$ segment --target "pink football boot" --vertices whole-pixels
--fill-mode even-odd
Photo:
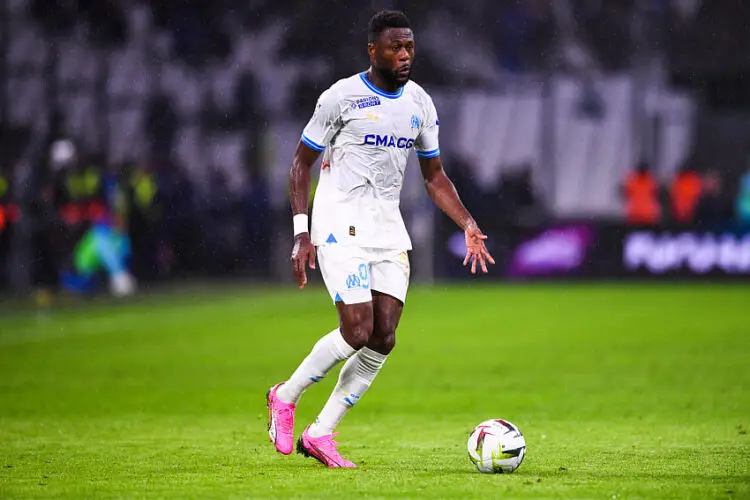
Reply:
[[[294,418],[296,405],[291,403],[286,403],[280,400],[276,395],[277,390],[284,383],[279,383],[271,388],[267,394],[267,405],[269,412],[269,416],[268,431],[270,440],[275,446],[277,451],[283,454],[288,455],[292,453],[294,445]]]
[[[315,438],[308,436],[309,425],[297,442],[297,451],[307,457],[313,457],[328,467],[333,468],[357,468],[353,462],[343,459],[336,448],[338,443],[332,439],[339,433]]]

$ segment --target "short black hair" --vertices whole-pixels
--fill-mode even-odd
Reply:
[[[374,42],[384,30],[391,28],[407,28],[411,29],[411,25],[409,20],[403,12],[399,11],[386,10],[377,13],[370,19],[368,27],[368,42]]]

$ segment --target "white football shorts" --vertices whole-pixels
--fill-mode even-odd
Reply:
[[[318,264],[327,289],[334,303],[352,304],[372,301],[372,290],[392,296],[404,303],[409,283],[410,269],[407,251],[364,248],[342,244],[334,244],[317,247]]]

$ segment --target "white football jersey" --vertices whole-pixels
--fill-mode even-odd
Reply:
[[[337,82],[321,94],[314,113],[302,135],[302,142],[314,150],[324,152],[319,181],[314,198],[311,239],[314,245],[319,246],[335,243],[348,243],[364,248],[411,250],[411,242],[402,218],[399,205],[406,164],[411,151],[415,150],[418,157],[432,158],[439,155],[438,131],[439,125],[436,109],[430,97],[419,85],[410,81],[395,93],[389,93],[375,87],[363,72]]]

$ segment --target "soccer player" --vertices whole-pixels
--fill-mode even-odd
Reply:
[[[270,439],[281,454],[291,454],[294,442],[294,416],[297,402],[308,387],[322,379],[338,363],[345,360],[337,385],[315,422],[306,428],[297,441],[297,452],[313,457],[329,467],[357,467],[337,452],[334,430],[347,411],[356,404],[370,386],[395,345],[395,334],[406,298],[410,271],[407,253],[412,247],[398,206],[406,164],[411,151],[416,150],[427,191],[437,206],[464,230],[467,249],[464,266],[471,262],[471,273],[487,272],[486,263],[495,263],[484,244],[486,237],[463,205],[442,166],[438,140],[439,118],[430,96],[410,78],[414,54],[414,37],[407,17],[398,11],[383,11],[370,19],[368,49],[370,69],[338,81],[322,93],[297,147],[290,172],[290,195],[294,226],[293,267],[300,289],[307,283],[306,266],[315,269],[316,248],[323,279],[338,312],[340,326],[321,338],[287,381],[274,385],[267,394]],[[311,170],[320,153],[324,153],[309,234],[307,212]]]

